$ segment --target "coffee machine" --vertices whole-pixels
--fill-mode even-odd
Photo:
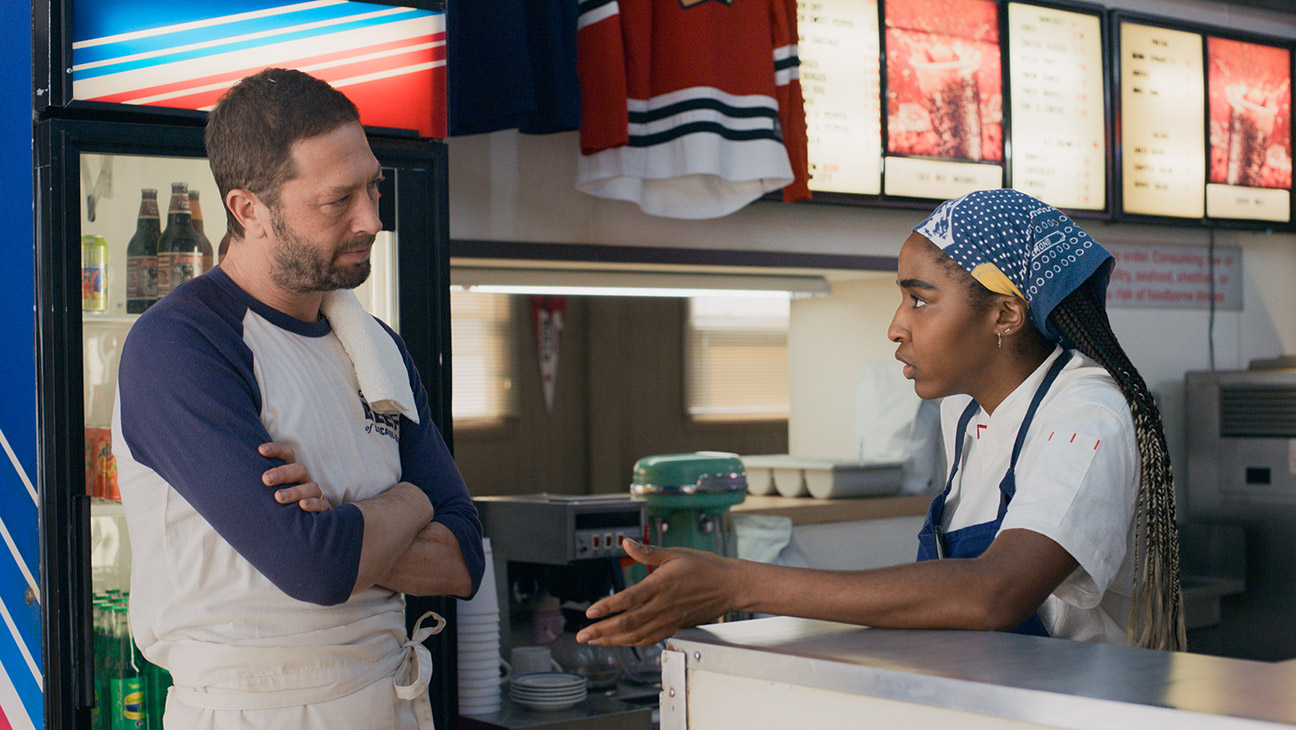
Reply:
[[[583,612],[576,609],[626,587],[622,559],[629,560],[620,544],[622,538],[645,539],[646,503],[626,495],[566,495],[542,494],[479,497],[474,499],[486,537],[491,539],[500,617],[501,655],[507,657],[515,646],[552,645],[555,659],[567,669],[572,668],[560,651],[560,640],[572,645],[573,622],[583,620]],[[659,675],[628,682],[619,669],[609,682],[581,668],[590,681],[591,698],[598,694],[599,703],[587,703],[601,711],[642,710],[647,718],[657,703]],[[634,727],[631,717],[623,717],[621,727]]]

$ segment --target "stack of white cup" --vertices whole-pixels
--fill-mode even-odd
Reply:
[[[500,616],[493,563],[493,554],[489,538],[484,538],[485,570],[480,588],[474,598],[458,605],[458,689],[460,714],[472,716],[488,715],[499,711],[501,704]]]

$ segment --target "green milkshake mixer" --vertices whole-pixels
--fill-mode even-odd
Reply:
[[[732,453],[705,451],[644,457],[635,462],[630,490],[632,495],[647,502],[647,515],[653,544],[669,547],[685,547],[731,556],[736,550],[728,525],[727,512],[731,506],[744,501],[747,487],[745,468],[739,457]]]

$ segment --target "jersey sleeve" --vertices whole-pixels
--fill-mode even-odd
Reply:
[[[581,102],[580,133],[581,154],[590,155],[606,149],[624,146],[629,141],[627,97],[628,93],[626,57],[618,0],[580,0],[577,27],[577,63]]]
[[[419,424],[402,416],[400,431],[400,451],[403,480],[416,485],[426,493],[434,508],[434,521],[445,525],[456,537],[466,566],[472,579],[473,594],[479,589],[485,567],[481,524],[464,482],[432,418],[427,393],[417,369],[400,337],[388,329],[395,340],[404,360],[419,417]]]
[[[771,0],[773,13],[773,36],[776,91],[781,132],[794,178],[793,182],[783,188],[783,202],[794,202],[810,198],[808,158],[808,137],[803,93],[799,73],[800,62],[798,49],[797,0]]]
[[[1054,540],[1076,559],[1083,574],[1067,579],[1076,589],[1067,599],[1081,608],[1094,607],[1111,584],[1127,554],[1139,482],[1139,456],[1130,413],[1118,391],[1101,385],[1088,385],[1078,391],[1079,399],[1069,399],[1069,405],[1037,415],[1038,439],[1032,438],[1033,447],[1022,451],[1016,473],[1016,494],[1010,504],[1000,530],[1018,528],[1031,530]]]
[[[260,420],[261,398],[253,370],[253,356],[242,340],[239,319],[191,303],[188,308],[169,301],[166,306],[156,306],[135,322],[123,348],[118,377],[118,406],[121,434],[132,459],[160,476],[204,518],[220,536],[279,589],[294,599],[322,605],[336,605],[349,599],[357,577],[364,521],[358,508],[349,504],[320,513],[305,512],[296,503],[280,504],[273,498],[277,488],[263,485],[263,472],[284,462],[259,455],[257,448],[272,439]]]

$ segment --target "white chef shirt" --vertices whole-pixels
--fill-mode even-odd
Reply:
[[[1080,564],[1046,600],[1038,612],[1051,637],[1124,644],[1132,594],[1133,520],[1140,479],[1140,462],[1131,414],[1123,395],[1103,366],[1075,351],[1038,407],[1016,465],[1016,491],[999,530],[1022,528],[1041,534],[1060,544]],[[1007,471],[1017,433],[1039,385],[1062,350],[1056,350],[990,414],[978,409],[963,435],[956,435],[958,420],[972,398],[965,395],[947,397],[942,404],[942,431],[948,461],[952,462],[956,437],[965,438],[962,460],[946,503],[941,526],[946,532],[995,520],[1000,500],[999,485]]]

